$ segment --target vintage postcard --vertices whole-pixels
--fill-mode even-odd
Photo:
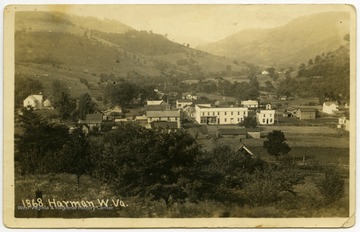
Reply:
[[[355,74],[356,11],[354,6],[342,4],[267,5],[219,4],[136,4],[100,5],[7,5],[4,10],[4,193],[4,225],[11,228],[197,228],[352,227],[355,222]]]

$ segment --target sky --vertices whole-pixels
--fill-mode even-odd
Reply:
[[[199,43],[210,42],[215,42],[242,30],[252,28],[270,28],[283,25],[298,17],[323,12],[344,10],[345,6],[341,5],[240,5],[220,4],[222,5],[198,4],[194,4],[182,5],[178,4],[166,5],[144,5],[136,4],[134,5],[79,5],[65,6],[62,8],[57,7],[56,10],[64,11],[70,13],[82,16],[92,16],[100,18],[105,18],[114,19],[128,25],[137,30],[145,30],[160,34],[167,34],[169,39],[173,40],[180,43],[186,43],[190,41],[194,47]]]

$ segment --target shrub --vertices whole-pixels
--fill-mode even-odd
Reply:
[[[338,172],[333,170],[328,169],[324,171],[323,176],[316,180],[315,179],[316,186],[319,190],[319,191],[324,198],[326,204],[328,204],[340,199],[344,192],[344,181],[341,176]]]

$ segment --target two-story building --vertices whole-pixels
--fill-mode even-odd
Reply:
[[[261,125],[271,125],[275,123],[275,110],[272,109],[271,104],[267,104],[265,109],[259,109],[256,115],[257,122]]]
[[[180,110],[165,110],[163,111],[147,111],[146,113],[147,121],[149,125],[153,122],[156,121],[172,122],[176,123],[176,127],[179,128],[180,128]]]
[[[195,120],[200,124],[237,124],[243,121],[245,117],[249,116],[248,115],[248,108],[244,107],[224,107],[218,106],[218,107],[210,105],[211,104],[198,104],[196,105],[195,106]]]

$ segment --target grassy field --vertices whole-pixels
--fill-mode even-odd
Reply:
[[[26,200],[35,198],[35,191],[40,189],[43,193],[42,198],[45,209],[40,211],[32,208],[15,210],[15,217],[22,218],[31,218],[38,217],[47,218],[56,217],[65,218],[114,217],[137,218],[154,218],[211,217],[247,217],[251,218],[268,217],[284,218],[289,217],[344,217],[348,216],[348,201],[347,192],[345,191],[344,197],[326,207],[321,207],[321,203],[322,199],[314,186],[311,177],[303,184],[295,186],[296,196],[289,194],[284,194],[281,201],[268,206],[255,207],[241,206],[234,204],[223,204],[212,201],[207,201],[195,203],[174,204],[169,207],[163,201],[153,201],[138,197],[125,198],[115,194],[113,190],[106,184],[99,181],[88,176],[82,176],[79,185],[76,183],[76,179],[74,175],[64,174],[51,174],[47,175],[34,175],[17,177],[15,185],[15,203],[17,208],[27,204]],[[78,201],[93,202],[95,206],[99,206],[98,200],[109,200],[108,208],[82,209],[81,208],[73,209],[58,207],[53,204],[66,204],[62,201]],[[120,205],[115,206],[112,200]]]

